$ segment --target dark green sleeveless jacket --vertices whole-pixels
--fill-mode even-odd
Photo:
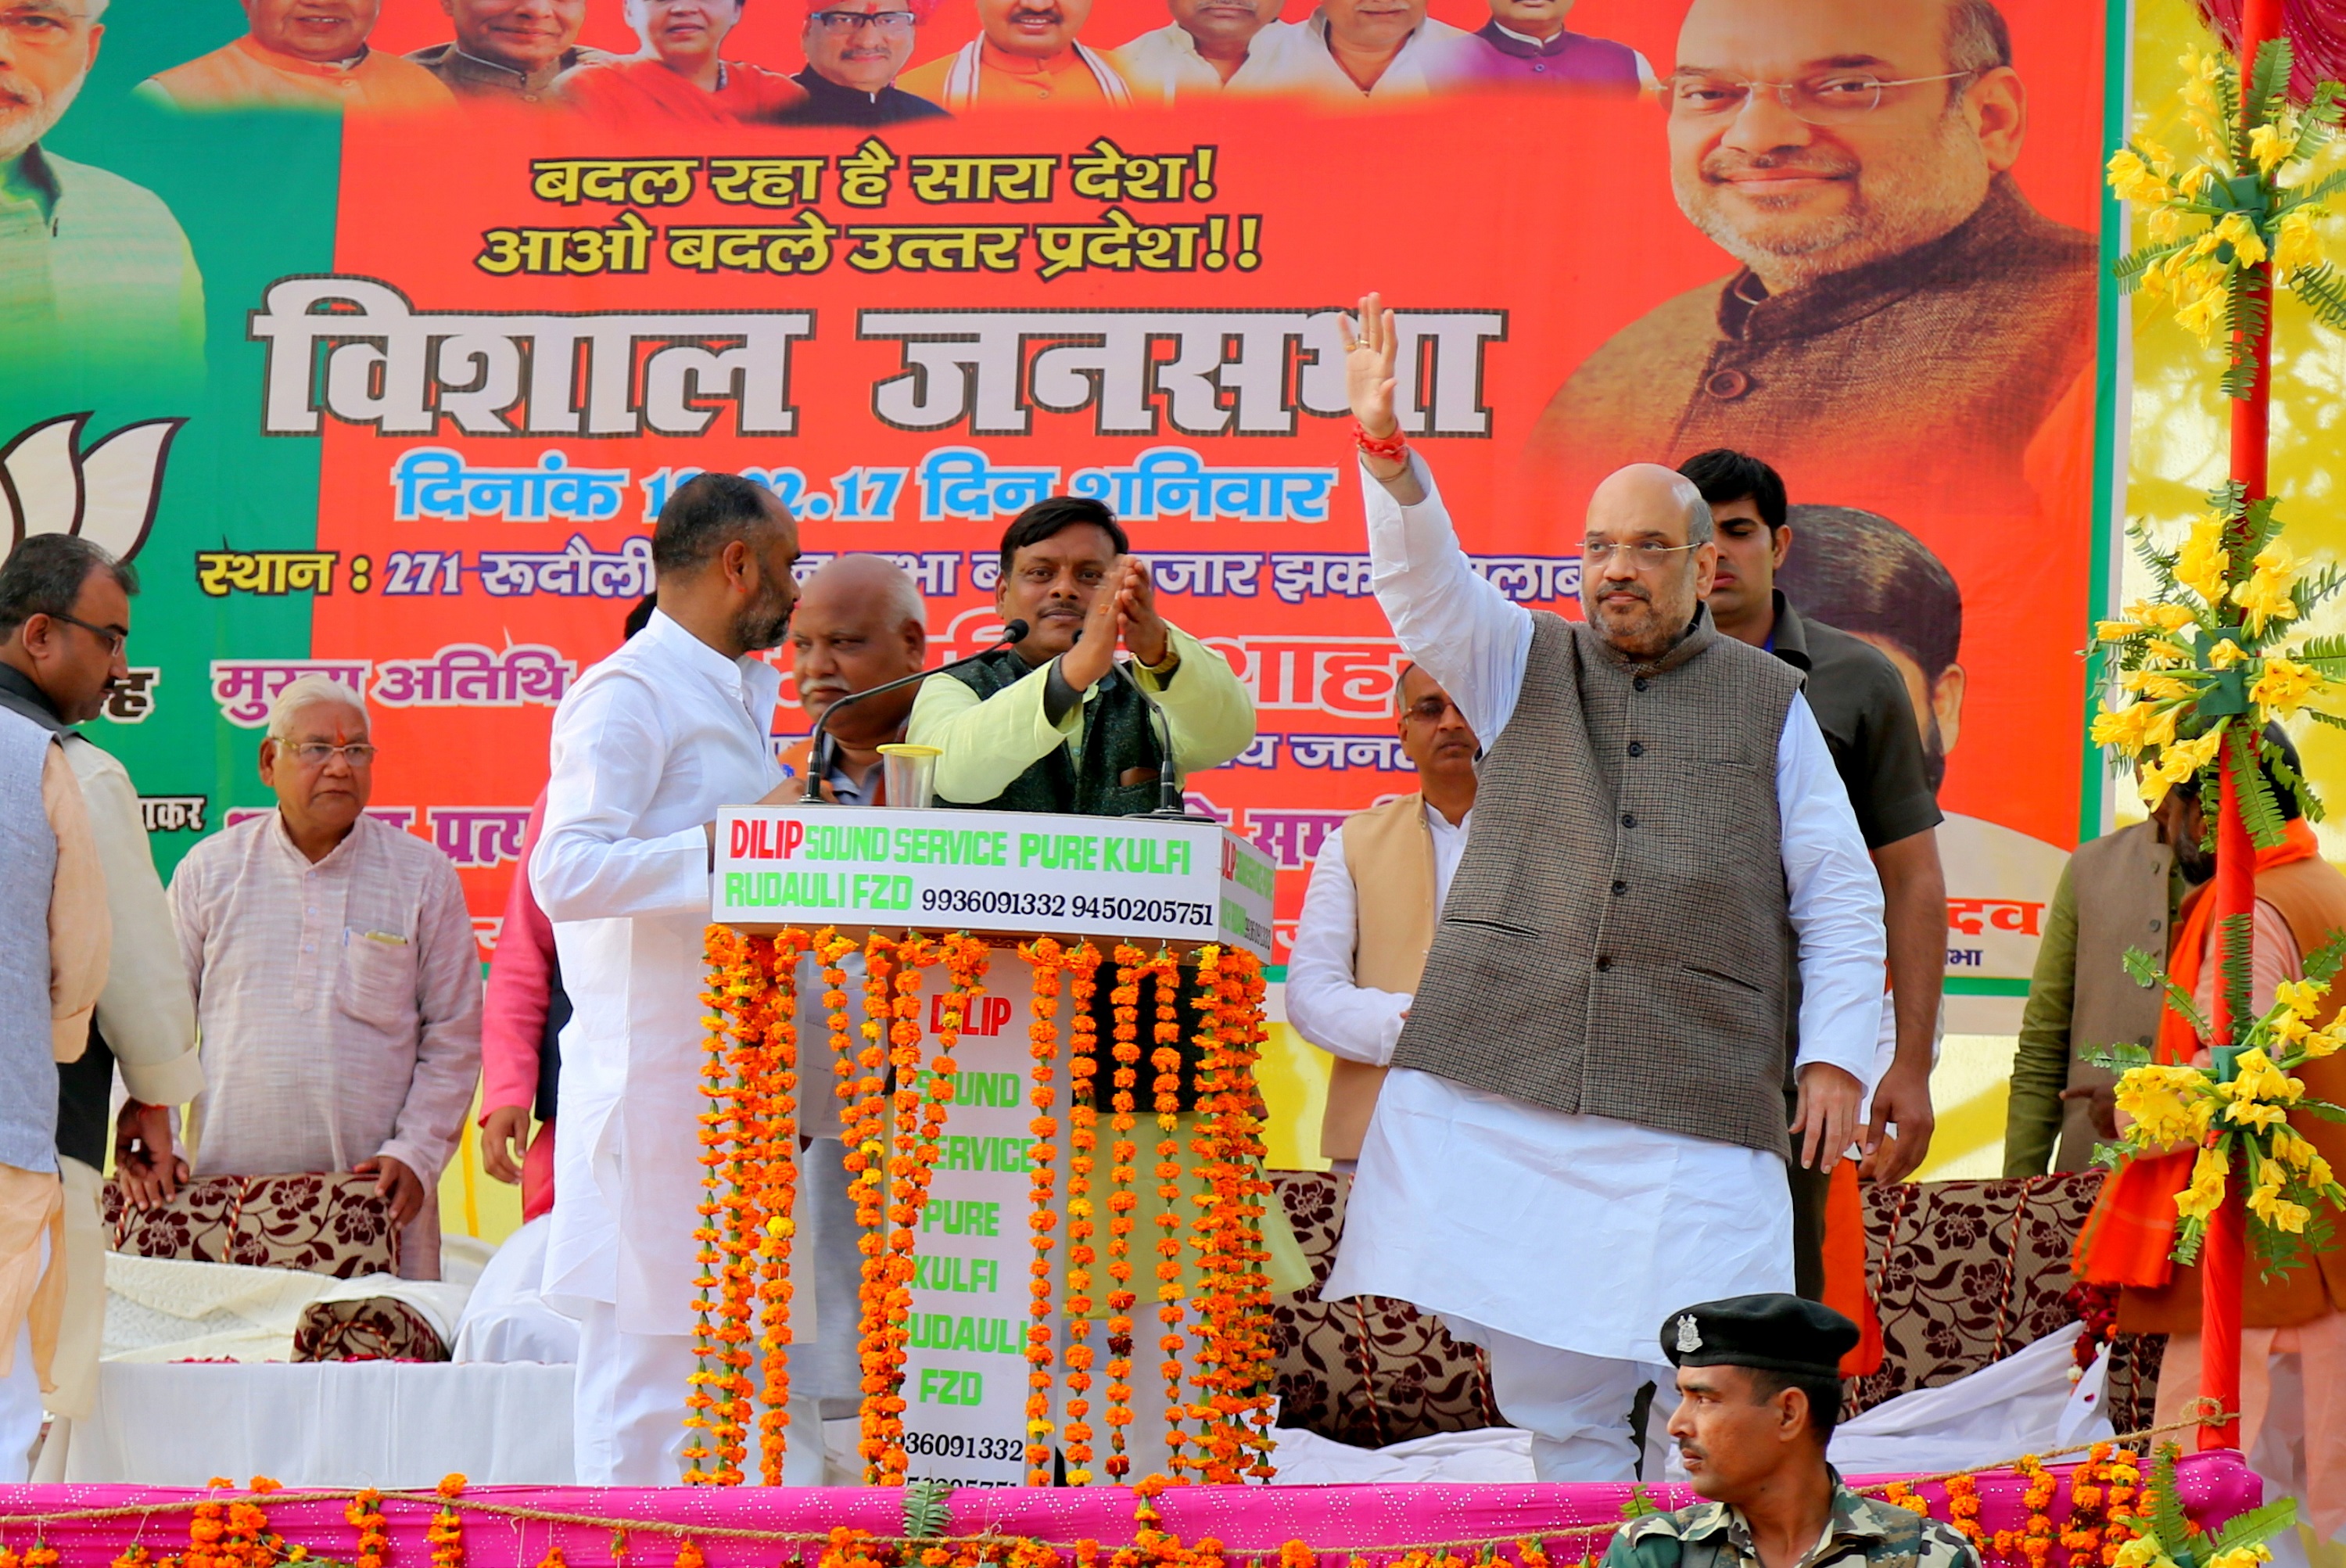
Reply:
[[[1072,759],[1066,746],[1054,747],[991,800],[939,803],[999,810],[1116,816],[1142,814],[1157,809],[1162,753],[1147,704],[1123,676],[1111,673],[1098,683],[1096,695],[1086,705],[1079,759]],[[950,672],[984,699],[1005,689],[1034,672],[1014,649],[1005,649],[987,659]],[[1134,768],[1148,769],[1148,779],[1137,784],[1121,785],[1118,779]]]

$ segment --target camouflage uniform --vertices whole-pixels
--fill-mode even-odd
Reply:
[[[1831,1517],[1822,1539],[1796,1567],[1886,1568],[1980,1568],[1974,1552],[1951,1527],[1886,1502],[1864,1497],[1842,1484],[1837,1471],[1827,1470],[1835,1488]],[[1623,1525],[1610,1543],[1601,1568],[1760,1568],[1748,1524],[1739,1511],[1725,1503],[1706,1501],[1677,1511],[1646,1515]]]

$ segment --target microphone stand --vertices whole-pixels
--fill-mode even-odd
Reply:
[[[974,664],[1024,640],[1030,628],[1024,619],[1014,619],[1005,625],[1002,639],[989,647],[932,669],[925,669],[861,691],[851,693],[834,701],[817,720],[811,735],[806,786],[799,804],[830,804],[821,796],[821,782],[827,775],[829,764],[837,746],[828,726],[835,714],[855,703],[926,680],[929,677]]]
[[[1219,824],[1217,820],[1191,812],[1187,805],[1176,763],[1168,720],[1157,698],[1139,682],[1128,661],[1111,661],[1150,712],[1162,750],[1158,779],[1159,805],[1155,810],[1142,814],[1146,820],[1182,820]]]

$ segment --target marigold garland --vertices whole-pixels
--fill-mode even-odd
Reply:
[[[1063,1437],[1070,1485],[1082,1486],[1090,1482],[1094,1430],[1088,1423],[1095,1352],[1089,1339],[1096,1251],[1093,1244],[1096,1232],[1091,1179],[1096,1168],[1098,1069],[1096,1021],[1093,1012],[1100,952],[1086,940],[1066,958],[1071,1000],[1069,1069],[1071,1089],[1069,1170],[1067,1185],[1068,1237],[1066,1383],[1069,1390]]]
[[[1055,1171],[1056,1121],[1052,1115],[1057,1039],[1055,1018],[1061,993],[1066,949],[1047,935],[1018,948],[1032,971],[1029,1041],[1031,1083],[1030,1102],[1035,1113],[1028,1126],[1035,1140],[1030,1148],[1030,1239],[1035,1254],[1030,1265],[1030,1297],[1024,1357],[1029,1365],[1025,1420],[1027,1485],[1048,1486],[1052,1479],[1054,1328],[1051,1321],[1050,1253],[1055,1244]]]
[[[887,1225],[888,1037],[894,1018],[891,983],[896,944],[875,932],[865,944],[864,1019],[860,1025],[862,1042],[856,1062],[862,1074],[854,1080],[855,1097],[846,1164],[854,1184],[862,1259],[859,1289],[859,1362],[862,1372],[859,1451],[864,1461],[866,1484],[881,1484],[890,1446],[885,1435],[888,1399],[899,1384],[888,1349]]]
[[[1148,955],[1132,943],[1119,943],[1113,952],[1117,983],[1111,993],[1112,1020],[1111,1179],[1109,1243],[1108,1349],[1106,1422],[1109,1427],[1111,1450],[1104,1467],[1112,1481],[1130,1474],[1126,1432],[1134,1419],[1131,1405],[1137,1292],[1132,1288],[1131,1237],[1137,1226],[1137,1120],[1138,982]]]
[[[427,1528],[426,1535],[431,1546],[430,1557],[434,1568],[463,1568],[464,1556],[463,1520],[461,1516],[451,1504],[464,1490],[467,1479],[461,1474],[452,1473],[443,1479],[436,1489],[443,1502]]]
[[[1984,1563],[1987,1559],[1988,1543],[1985,1534],[1978,1521],[1981,1504],[1974,1481],[1966,1474],[1949,1477],[1945,1484],[1950,1525],[1966,1540]]]
[[[384,1568],[389,1557],[390,1543],[380,1492],[371,1488],[360,1491],[345,1507],[345,1518],[359,1532],[353,1568]]]
[[[1161,1232],[1157,1244],[1158,1317],[1164,1329],[1157,1343],[1164,1358],[1158,1368],[1167,1388],[1166,1434],[1168,1464],[1176,1485],[1188,1479],[1180,1472],[1194,1466],[1181,1451],[1188,1440],[1181,1424],[1188,1413],[1182,1392],[1184,1370],[1179,1356],[1184,1347],[1185,1289],[1181,1283],[1180,1145],[1179,1135],[1178,965],[1168,951],[1161,949],[1148,965],[1154,983],[1155,1011],[1152,1092],[1158,1130],[1156,1174],[1160,1209],[1154,1221]]]

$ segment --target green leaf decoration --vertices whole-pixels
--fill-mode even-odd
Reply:
[[[1642,1482],[1633,1482],[1630,1493],[1621,1506],[1620,1516],[1626,1522],[1662,1512],[1658,1504],[1646,1494]]]
[[[2209,1543],[2211,1551],[2218,1553],[2239,1547],[2259,1543],[2296,1526],[2296,1503],[2293,1498],[2282,1497],[2228,1520]]]
[[[2254,111],[2253,124],[2272,124],[2279,121],[2285,108],[2285,96],[2293,66],[2293,49],[2286,37],[2276,37],[2267,40],[2259,49],[2251,69],[2248,96]]]
[[[2191,1532],[2178,1486],[2176,1470],[2180,1450],[2174,1442],[2163,1442],[2157,1448],[2152,1480],[2155,1495],[2152,1517],[2154,1535],[2169,1556],[2182,1568],[2196,1568],[2199,1559],[2192,1553]]]
[[[2290,288],[2324,324],[2336,328],[2346,328],[2346,282],[2331,263],[2325,261],[2314,267],[2299,270],[2290,277]]]
[[[949,1482],[933,1480],[909,1481],[904,1488],[903,1534],[909,1539],[928,1540],[942,1538],[946,1534],[950,1523]]]
[[[2250,914],[2243,913],[2227,916],[2216,922],[2215,939],[2219,955],[2218,979],[2234,1037],[2222,1044],[2234,1044],[2245,1036],[2249,1023],[2249,1002],[2251,983]]]
[[[2346,964],[2346,930],[2331,932],[2329,939],[2302,960],[2302,969],[2305,978],[2317,984],[2327,984]]]

